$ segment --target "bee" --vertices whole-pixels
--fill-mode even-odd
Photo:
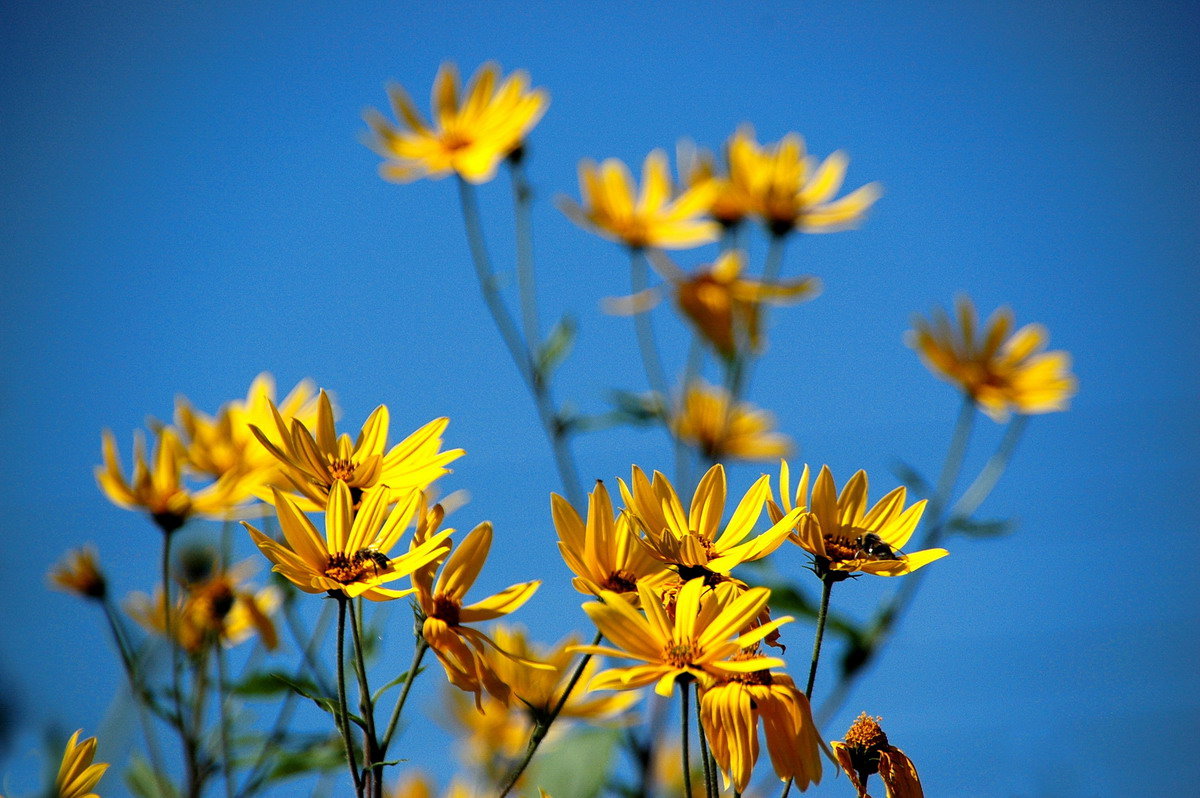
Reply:
[[[902,552],[894,548],[884,541],[876,533],[868,533],[857,538],[856,545],[858,549],[855,555],[878,561],[885,560],[900,560],[905,556]]]
[[[352,563],[356,566],[365,566],[369,563],[377,576],[382,571],[388,571],[391,567],[391,562],[390,558],[372,546],[358,550],[352,557]]]

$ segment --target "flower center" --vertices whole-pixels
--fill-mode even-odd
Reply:
[[[342,584],[348,584],[361,581],[367,570],[364,562],[355,557],[350,557],[340,552],[331,555],[324,573],[327,577]]]
[[[855,559],[858,549],[854,542],[840,536],[824,535],[823,537],[826,554],[829,559],[833,561],[843,561]]]
[[[872,718],[863,712],[856,720],[846,734],[845,741],[848,745],[866,749],[878,750],[888,746],[888,738],[879,725],[880,717]]]
[[[636,582],[637,578],[635,574],[627,570],[618,570],[609,574],[599,586],[603,589],[619,593],[633,592],[637,590]]]
[[[438,594],[433,597],[433,610],[429,616],[443,621],[449,626],[457,626],[460,622],[460,615],[461,603],[457,600],[450,597],[445,594]]]
[[[329,464],[329,472],[333,480],[341,480],[348,483],[354,474],[357,464],[353,460],[346,458],[335,458]]]
[[[697,653],[694,643],[690,641],[682,643],[672,643],[663,648],[663,660],[674,667],[681,668],[691,665]]]
[[[469,146],[473,143],[471,138],[461,132],[455,131],[447,131],[441,135],[441,143],[444,148],[451,152],[456,152]]]

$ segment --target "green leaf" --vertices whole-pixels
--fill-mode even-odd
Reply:
[[[660,396],[653,392],[642,394],[617,390],[610,395],[610,400],[614,406],[614,414],[622,419],[625,423],[638,424],[655,424],[660,422],[667,416],[666,409]]]
[[[576,333],[576,324],[570,316],[563,316],[554,326],[536,354],[534,361],[535,372],[543,379],[549,376],[565,359],[572,349]]]
[[[534,795],[539,787],[555,798],[595,798],[604,790],[612,758],[622,736],[621,729],[583,728],[572,731],[552,744],[544,745],[531,764],[527,776],[528,792]]]
[[[296,693],[311,700],[320,708],[337,718],[340,713],[340,706],[337,699],[320,694],[319,688],[307,680],[297,679],[285,674],[274,673],[273,677]],[[352,713],[348,713],[349,720],[362,728],[366,727],[365,721],[360,717]]]
[[[280,671],[256,671],[248,674],[241,680],[230,685],[231,694],[254,698],[271,698],[285,693],[292,689],[285,681],[294,678]],[[309,681],[306,685],[314,691],[318,688]]]
[[[177,798],[180,794],[168,777],[159,778],[150,764],[135,754],[132,758],[129,766],[125,772],[125,781],[131,793],[139,798]]]
[[[266,781],[275,781],[310,772],[328,772],[345,768],[346,762],[344,743],[337,734],[311,739],[300,747],[272,752],[272,766]]]
[[[919,471],[914,467],[902,461],[897,461],[891,465],[891,471],[902,483],[919,496],[926,497],[931,494],[931,486]]]
[[[1013,520],[975,520],[968,517],[954,517],[947,524],[947,531],[953,534],[960,534],[968,537],[983,538],[999,537],[1010,533],[1016,529],[1017,522]]]
[[[406,671],[395,678],[375,691],[372,696],[372,703],[377,703],[385,692],[391,688],[406,682],[408,678],[408,672]],[[417,669],[415,676],[418,676],[425,670],[424,666]]]

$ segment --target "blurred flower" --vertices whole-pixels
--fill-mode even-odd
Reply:
[[[164,533],[174,532],[194,515],[225,519],[250,497],[243,472],[232,472],[200,490],[191,491],[182,483],[182,467],[185,460],[185,452],[176,432],[171,427],[161,427],[155,431],[157,441],[152,464],[148,459],[144,439],[140,434],[135,434],[133,476],[126,482],[112,432],[106,429],[103,434],[103,449],[104,465],[95,469],[96,479],[103,492],[115,505],[128,509],[145,509]]]
[[[196,471],[217,478],[232,472],[258,472],[257,481],[262,484],[274,481],[283,486],[282,480],[277,475],[278,461],[255,436],[250,428],[254,424],[278,447],[284,444],[274,424],[272,407],[275,397],[275,384],[271,375],[263,372],[254,379],[244,400],[231,401],[222,406],[215,418],[194,409],[186,397],[177,397],[175,419],[184,439],[187,464]],[[311,381],[303,380],[276,406],[281,417],[289,424],[294,417],[310,427],[316,420],[316,402],[315,387]]]
[[[363,425],[356,440],[352,442],[348,434],[337,435],[332,406],[327,394],[321,390],[318,400],[315,436],[301,419],[295,418],[288,424],[273,403],[269,403],[275,428],[284,445],[278,446],[257,424],[250,427],[258,439],[282,464],[291,487],[300,495],[298,505],[307,512],[324,509],[332,486],[339,482],[350,488],[354,507],[358,506],[363,493],[379,485],[391,502],[402,500],[413,490],[423,491],[434,481],[450,471],[444,465],[464,455],[463,449],[439,451],[448,418],[439,418],[428,423],[387,451],[389,412],[385,405],[378,406]],[[261,496],[269,502],[276,493]]]
[[[107,594],[107,585],[105,577],[98,564],[95,549],[89,546],[79,549],[71,550],[63,557],[62,561],[51,570],[49,578],[53,587],[87,598],[103,601]]]
[[[597,481],[595,489],[589,495],[587,525],[567,500],[556,494],[551,495],[552,516],[559,539],[558,546],[565,562],[577,576],[571,583],[578,592],[598,596],[603,589],[618,593],[636,593],[637,584],[642,583],[658,586],[677,577],[637,541],[626,512],[614,517],[612,504],[603,482]]]
[[[837,760],[857,790],[859,798],[870,798],[866,791],[866,784],[870,775],[878,773],[884,784],[887,798],[923,798],[923,792],[915,766],[901,750],[889,745],[887,736],[878,725],[882,718],[872,718],[863,712],[847,732],[844,741],[831,742]]]
[[[792,539],[815,557],[818,576],[836,574],[843,578],[859,571],[884,576],[895,576],[909,573],[948,554],[945,549],[937,548],[906,554],[899,550],[910,540],[927,503],[924,499],[905,509],[906,487],[898,487],[881,499],[868,512],[868,477],[862,469],[854,474],[838,496],[830,468],[823,466],[813,486],[810,512],[802,517],[796,534]]]
[[[475,697],[456,688],[447,681],[444,699],[447,712],[440,716],[447,721],[455,739],[457,755],[463,765],[480,774],[485,782],[498,783],[509,770],[516,759],[527,747],[534,727],[530,715],[485,693],[481,695],[477,709]],[[551,728],[548,736],[556,736],[557,725]]]
[[[703,579],[696,578],[686,583],[677,593],[672,618],[653,589],[645,585],[638,586],[642,614],[623,596],[607,591],[601,594],[602,601],[585,604],[583,608],[606,639],[616,646],[579,646],[577,651],[636,660],[645,664],[609,669],[592,678],[588,689],[636,689],[654,682],[656,694],[669,697],[678,678],[695,678],[703,684],[745,673],[784,665],[782,661],[772,657],[735,659],[741,649],[752,646],[792,618],[786,617],[750,629],[769,600],[770,591],[765,588],[752,588],[740,594],[733,585],[723,584],[714,589],[706,588]]]
[[[357,512],[353,512],[351,492],[344,481],[336,480],[333,484],[325,514],[326,535],[322,537],[304,513],[299,502],[275,489],[275,504],[285,543],[277,542],[247,523],[243,523],[262,553],[275,564],[273,570],[280,573],[304,592],[340,594],[350,598],[361,596],[374,601],[384,601],[408,595],[414,591],[384,588],[383,584],[406,576],[448,551],[450,530],[433,535],[408,552],[392,557],[389,553],[417,513],[423,501],[418,491],[411,492],[389,512],[387,491],[375,491],[368,494]]]
[[[677,147],[678,167],[682,184],[688,187],[711,183],[713,194],[708,210],[710,215],[724,227],[729,228],[737,225],[756,211],[755,198],[748,192],[746,182],[725,176],[717,166],[712,152],[698,147],[691,141],[684,140]],[[730,159],[727,150],[726,163]]]
[[[749,351],[760,351],[762,344],[760,332],[761,307],[766,304],[777,305],[794,304],[815,297],[820,291],[820,281],[814,276],[770,283],[741,277],[746,258],[740,250],[730,250],[721,254],[712,266],[689,275],[660,253],[652,253],[650,260],[656,271],[672,285],[677,306],[718,353],[727,358]],[[628,297],[605,300],[607,312],[626,315],[648,311],[657,304],[662,289],[652,288]]]
[[[384,793],[389,798],[434,798],[435,792],[433,785],[428,775],[420,771],[410,771],[391,790]],[[442,798],[471,798],[475,794],[460,779],[455,778],[442,794]]]
[[[969,297],[961,296],[957,299],[957,327],[939,307],[932,313],[932,322],[915,316],[907,341],[934,374],[960,388],[993,420],[1004,422],[1011,412],[1034,414],[1064,410],[1077,389],[1077,381],[1070,372],[1071,362],[1069,353],[1061,351],[1044,352],[1048,339],[1047,329],[1038,324],[1030,324],[1011,334],[1013,318],[1010,308],[1000,308],[989,317],[981,338],[976,338],[977,318],[975,309]]]
[[[799,511],[788,514],[759,536],[747,541],[762,512],[770,493],[769,478],[763,475],[740,500],[724,530],[718,534],[726,500],[726,477],[724,467],[718,463],[705,474],[696,489],[689,511],[685,511],[673,487],[664,475],[656,471],[651,482],[637,466],[632,469],[632,490],[621,480],[620,485],[625,504],[646,536],[643,541],[655,557],[677,568],[683,580],[703,577],[712,584],[727,580],[730,571],[739,564],[765,557],[780,546],[800,517]]]
[[[747,402],[737,402],[730,408],[729,391],[696,380],[689,385],[684,395],[681,410],[671,422],[672,429],[677,438],[696,447],[709,460],[718,461],[730,458],[755,461],[768,461],[788,454],[792,444],[788,437],[774,431],[774,419],[771,414]]]
[[[54,793],[55,798],[99,798],[92,791],[110,765],[104,763],[93,763],[97,741],[95,737],[88,738],[81,743],[77,741],[83,730],[76,730],[67,743],[55,782]]]
[[[404,88],[393,84],[388,89],[394,112],[400,124],[395,126],[376,110],[369,110],[365,117],[373,135],[366,143],[387,161],[379,167],[383,178],[399,182],[409,182],[422,177],[441,178],[453,172],[472,183],[478,184],[491,180],[500,161],[522,146],[523,139],[542,117],[550,100],[544,89],[528,90],[529,76],[523,71],[515,71],[497,87],[501,71],[497,64],[490,62],[481,66],[472,77],[460,104],[458,71],[454,63],[443,63],[435,79],[432,94],[433,126],[420,116]]]
[[[486,648],[498,649],[497,644],[484,633],[465,624],[491,620],[507,615],[523,605],[539,588],[540,580],[514,584],[492,596],[464,607],[464,597],[477,578],[486,560],[494,534],[491,524],[484,522],[469,533],[446,561],[435,584],[432,577],[436,566],[432,562],[413,574],[413,582],[424,618],[422,635],[442,664],[451,683],[460,689],[475,694],[477,707],[482,711],[479,692],[483,689],[503,703],[509,703],[510,687],[497,676],[487,656]],[[414,537],[414,545],[433,532],[427,527]],[[549,667],[534,663],[527,663],[536,667]]]
[[[635,187],[629,169],[618,159],[608,159],[598,166],[591,160],[581,161],[578,167],[583,207],[566,197],[560,198],[559,208],[576,224],[601,236],[636,249],[653,247],[683,250],[714,241],[719,230],[716,224],[702,218],[712,194],[712,188],[705,184],[696,185],[675,196],[664,151],[656,150],[649,154],[644,162],[640,194],[635,197]]]
[[[731,781],[738,792],[745,791],[759,754],[758,725],[761,719],[771,760],[779,780],[793,779],[801,791],[821,780],[820,741],[808,701],[787,675],[763,670],[734,674],[701,691],[701,719],[715,759],[721,769],[727,789]]]

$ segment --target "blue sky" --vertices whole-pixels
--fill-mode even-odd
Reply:
[[[898,459],[935,471],[958,405],[953,389],[931,378],[901,340],[911,318],[968,291],[982,309],[1011,304],[1019,323],[1039,320],[1074,358],[1081,389],[1070,412],[1034,419],[1011,471],[981,513],[1020,519],[1019,531],[999,541],[954,540],[884,659],[826,731],[836,737],[861,709],[884,716],[891,738],[916,760],[931,795],[1080,796],[1175,793],[1200,778],[1200,762],[1186,752],[1164,767],[1161,740],[1191,740],[1199,731],[1196,562],[1197,326],[1198,17],[1194,3],[628,4],[484,5],[140,3],[11,7],[2,35],[0,273],[0,431],[13,465],[0,490],[9,589],[0,593],[0,680],[18,709],[21,732],[0,761],[0,791],[29,790],[42,728],[101,730],[121,678],[96,616],[44,586],[44,570],[68,548],[94,541],[120,592],[151,586],[159,542],[149,524],[104,502],[92,479],[102,428],[113,428],[127,455],[131,434],[149,416],[168,417],[177,393],[212,411],[267,369],[286,387],[307,376],[336,393],[350,425],[387,402],[397,432],[449,414],[448,443],[468,450],[443,487],[473,494],[458,526],[493,519],[498,541],[481,589],[539,576],[547,584],[519,617],[547,640],[586,623],[553,546],[547,495],[558,486],[536,419],[477,296],[450,180],[396,187],[376,177],[377,157],[360,144],[363,108],[384,106],[386,81],[401,81],[423,107],[438,64],[454,59],[466,73],[488,59],[526,70],[553,98],[529,145],[543,318],[569,312],[581,322],[575,353],[561,371],[559,393],[585,410],[601,411],[610,387],[644,388],[629,321],[600,315],[598,300],[628,290],[622,251],[574,227],[552,207],[555,194],[577,195],[577,160],[614,156],[631,163],[684,137],[716,147],[743,121],[768,141],[797,130],[817,155],[848,151],[850,187],[877,179],[886,192],[861,230],[792,241],[784,274],[816,273],[826,284],[820,299],[772,317],[771,348],[755,376],[753,399],[773,410],[808,462],[830,464],[840,481],[862,466],[882,492]],[[670,463],[660,432],[622,431],[580,439],[576,452],[587,480]],[[494,253],[512,252],[507,186],[500,180],[480,191]],[[854,614],[893,586],[862,579],[833,600]],[[660,317],[664,349],[681,361],[686,332]],[[999,432],[983,421],[970,462],[978,468]],[[713,258],[712,247],[678,256],[689,269]],[[129,741],[114,740],[101,753],[122,762]],[[747,487],[759,468],[734,468],[733,483]],[[435,747],[412,751],[442,773]],[[110,776],[102,795],[122,794]],[[846,794],[841,782],[815,794]]]

